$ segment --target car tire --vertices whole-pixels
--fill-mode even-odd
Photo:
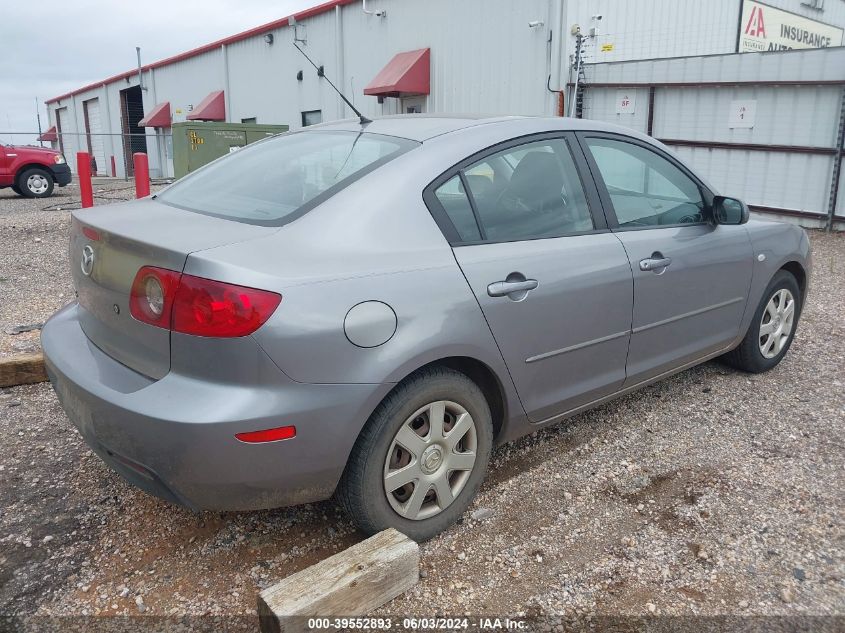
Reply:
[[[786,270],[780,270],[771,280],[755,313],[748,331],[739,346],[721,358],[731,366],[750,373],[762,373],[775,367],[783,358],[791,346],[797,327],[803,305],[803,299],[800,288],[794,276]],[[782,322],[786,324],[784,313],[789,310],[789,300],[793,301],[788,331],[780,330],[779,341],[771,340],[778,331],[777,327]],[[778,311],[779,301],[778,297],[787,297],[787,303],[782,313]]]
[[[17,184],[13,184],[12,186],[11,184],[11,190],[12,188],[13,192],[20,196],[22,196],[23,195]]]
[[[493,427],[489,405],[480,388],[464,374],[454,370],[440,367],[421,370],[396,387],[375,410],[362,431],[352,451],[336,495],[338,501],[361,531],[369,535],[391,527],[418,541],[425,541],[451,526],[466,510],[475,496],[485,476],[493,444]],[[392,492],[388,491],[389,477],[403,469],[415,472],[419,478]],[[413,440],[415,452],[404,449],[408,430],[419,437]],[[418,512],[410,509],[419,498],[416,493],[425,498]],[[443,419],[443,433],[436,433],[439,425],[429,420]],[[447,503],[441,503],[441,490],[446,490]],[[471,469],[463,462],[467,462],[474,455]],[[401,458],[406,458],[409,463],[402,465]],[[396,459],[396,471],[390,467]],[[461,465],[460,471],[449,468]],[[441,404],[445,413],[439,415]]]
[[[47,170],[38,167],[35,167],[24,170],[19,176],[16,183],[21,195],[31,198],[44,198],[48,197],[52,194],[54,187],[54,178]]]

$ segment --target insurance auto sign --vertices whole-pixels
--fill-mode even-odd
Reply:
[[[769,6],[753,0],[743,0],[738,45],[738,52],[751,52],[817,48],[843,45],[843,29]]]

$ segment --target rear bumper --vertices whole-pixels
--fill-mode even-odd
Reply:
[[[72,178],[70,167],[67,163],[52,165],[52,172],[56,183],[61,187],[65,186],[71,182]]]
[[[202,374],[209,371],[207,358],[193,358],[197,370],[174,366],[165,377],[157,381],[137,373],[106,355],[85,336],[77,318],[78,306],[74,302],[54,315],[42,329],[42,342],[48,374],[65,411],[92,449],[111,467],[131,483],[152,494],[196,509],[227,510],[253,510],[327,499],[333,493],[358,434],[368,416],[392,385],[314,385],[293,382],[283,374],[250,338],[238,339],[241,359],[234,363],[242,374],[244,345],[254,351],[248,361],[257,365],[243,379],[221,382]],[[293,424],[298,429],[295,439],[263,444],[245,444],[234,438],[236,433]],[[228,361],[218,348],[212,352],[221,364]],[[218,343],[212,338],[206,344],[213,346]],[[218,367],[217,376],[226,370]]]

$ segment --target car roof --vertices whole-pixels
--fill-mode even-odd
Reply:
[[[628,128],[593,120],[586,120],[564,117],[494,116],[487,115],[433,114],[401,114],[374,118],[370,123],[361,124],[358,118],[352,118],[310,126],[304,131],[321,130],[365,131],[369,133],[401,137],[420,142],[469,128],[484,125],[495,125],[504,127],[517,122],[536,121],[539,129],[572,130],[586,130],[616,132],[638,137],[643,136]]]
[[[347,119],[311,126],[308,130],[330,130],[359,131],[363,130],[369,133],[401,137],[420,142],[448,133],[482,124],[523,117],[495,117],[475,115],[468,115],[406,114],[377,117],[370,122],[362,125],[358,118]]]

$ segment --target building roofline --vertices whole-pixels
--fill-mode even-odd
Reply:
[[[166,66],[213,51],[224,45],[228,45],[260,35],[276,29],[288,26],[289,19],[293,17],[297,20],[301,20],[330,11],[335,7],[351,4],[358,0],[330,0],[321,4],[273,21],[215,41],[141,67],[142,72]],[[49,99],[44,103],[49,104],[66,99],[78,94],[137,75],[139,69],[133,69],[87,85],[64,94]]]

